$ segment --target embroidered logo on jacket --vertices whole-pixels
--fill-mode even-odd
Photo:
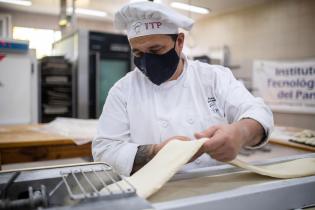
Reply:
[[[208,97],[208,103],[209,107],[213,112],[218,113],[219,111],[219,110],[216,104],[216,100],[215,97]]]

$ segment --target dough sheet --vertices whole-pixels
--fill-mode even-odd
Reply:
[[[174,140],[165,145],[155,157],[138,171],[130,177],[127,177],[126,180],[135,187],[139,196],[144,198],[148,198],[160,189],[183,165],[187,163],[208,139],[206,138],[190,141]],[[292,178],[315,175],[315,158],[304,158],[286,162],[263,166],[253,166],[237,158],[232,161],[227,163],[239,167],[264,176],[276,178]],[[201,178],[203,184],[205,181],[212,182],[219,182],[219,177],[213,178]],[[118,182],[124,187],[125,182]],[[183,180],[183,183],[188,180]]]

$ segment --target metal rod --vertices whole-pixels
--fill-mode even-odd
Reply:
[[[65,181],[62,180],[50,191],[49,196],[50,197],[54,194],[63,183]]]
[[[65,184],[68,191],[68,192],[72,198],[76,198],[75,197],[67,181],[66,180],[65,176],[63,175],[62,174],[62,178]]]
[[[79,187],[82,192],[84,196],[84,197],[88,197],[88,195],[85,190],[81,184],[73,171],[71,171],[71,173]]]
[[[113,194],[113,192],[109,189],[107,183],[106,185],[106,181],[105,183],[104,180],[100,178],[100,177],[93,168],[93,173],[95,174],[97,178],[103,185],[106,190],[111,194]]]
[[[83,176],[88,183],[92,188],[96,194],[100,195],[99,191],[96,189],[95,184],[94,186],[88,177],[82,169],[80,169],[80,170],[83,175]]]
[[[107,175],[112,181],[114,185],[115,185],[120,189],[123,194],[125,193],[124,189],[122,188],[118,182],[119,181],[117,181],[106,171],[104,171]]]

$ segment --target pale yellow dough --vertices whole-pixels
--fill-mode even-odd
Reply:
[[[191,141],[172,140],[165,146],[160,151],[153,159],[138,171],[130,177],[125,178],[137,189],[137,194],[141,197],[147,198],[148,197],[160,189],[179,169],[191,159],[196,152],[200,149],[203,144],[208,139],[204,138],[206,139],[202,139]]]
[[[307,176],[314,175],[315,173],[315,158],[302,158],[304,159],[300,159],[279,163],[270,165],[262,166],[257,166],[251,165],[245,162],[238,159],[236,159],[228,163],[233,165],[250,171],[258,174],[276,178],[294,178]]]
[[[197,140],[187,141],[175,140],[171,141],[165,146],[162,149],[150,162],[130,177],[125,179],[136,188],[137,194],[141,197],[146,198],[158,191],[181,167],[188,162],[201,147],[204,142],[208,140],[207,138]],[[246,169],[252,172],[267,176],[278,178],[292,178],[313,175],[315,174],[315,158],[306,158],[282,163],[265,166],[254,166],[242,161],[238,159],[232,160],[229,164]],[[125,183],[119,182],[124,188]]]

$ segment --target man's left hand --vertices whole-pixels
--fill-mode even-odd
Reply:
[[[197,156],[203,153],[207,153],[213,158],[219,161],[225,162],[233,160],[237,155],[243,146],[247,146],[254,145],[260,142],[264,135],[264,130],[262,126],[256,121],[251,119],[243,119],[243,120],[230,124],[212,126],[204,131],[194,134],[197,139],[205,137],[209,138],[209,140],[205,142],[201,149],[198,151]]]

